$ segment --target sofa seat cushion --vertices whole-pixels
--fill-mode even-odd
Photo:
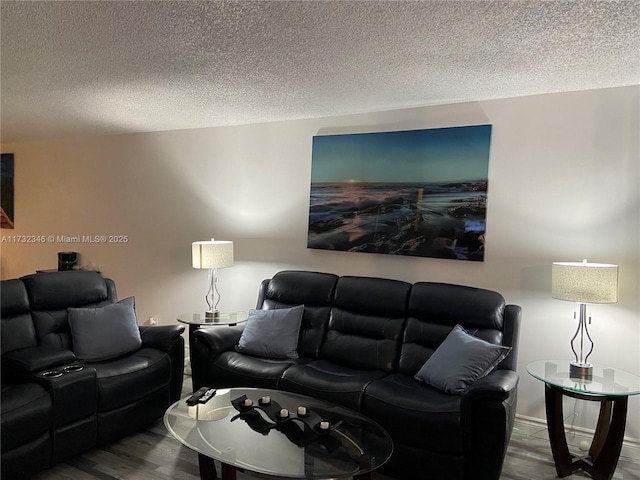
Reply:
[[[130,355],[102,362],[89,363],[85,365],[95,368],[98,382],[99,396],[98,412],[104,412],[130,404],[163,388],[167,388],[171,377],[171,362],[169,356],[161,351],[149,348],[143,348]]]
[[[2,385],[1,423],[2,452],[8,451],[39,437],[52,427],[53,418],[51,397],[45,389],[36,383],[23,383],[25,384]]]
[[[403,374],[392,374],[382,379],[370,383],[364,394],[362,413],[377,422],[384,427],[395,441],[418,448],[443,453],[461,453],[463,449],[461,426],[461,396],[448,394],[425,384]]]
[[[334,402],[360,412],[362,395],[367,385],[374,380],[382,378],[388,374],[384,372],[375,370],[360,370],[339,365],[326,360],[317,360],[304,365],[296,365],[289,368],[284,372],[280,385],[280,389],[310,396]]]
[[[209,386],[222,387],[250,386],[252,387],[277,389],[283,373],[292,366],[308,363],[311,359],[301,357],[297,358],[275,359],[260,357],[229,351],[218,356],[213,363],[211,378],[215,379],[216,384]]]

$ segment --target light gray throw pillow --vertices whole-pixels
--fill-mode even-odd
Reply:
[[[493,344],[468,334],[461,325],[456,325],[454,328],[417,373],[415,378],[443,391],[454,394],[461,394],[475,381],[489,374],[498,363],[511,351],[511,347],[507,347]]]
[[[74,352],[78,360],[86,362],[100,361],[118,357],[139,349],[142,343],[138,326],[134,307],[135,303],[134,297],[129,297],[119,302],[102,307],[88,308],[68,308],[68,319],[71,331]]]
[[[295,307],[270,310],[250,310],[248,319],[236,349],[239,352],[265,357],[278,358],[298,358],[297,347],[299,334],[304,308],[303,304]]]

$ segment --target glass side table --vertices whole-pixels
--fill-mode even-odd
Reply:
[[[616,467],[622,446],[626,421],[628,401],[628,396],[640,394],[640,377],[619,369],[593,364],[593,376],[590,380],[570,376],[568,360],[544,360],[531,363],[526,367],[529,374],[545,383],[545,402],[548,431],[557,474],[561,477],[569,476],[579,470],[585,471],[596,480],[611,480]],[[564,426],[563,396],[600,402],[600,410],[594,437],[587,456],[579,457],[571,454],[568,448]]]
[[[194,332],[201,327],[228,326],[234,326],[240,323],[246,322],[248,318],[247,312],[243,311],[235,312],[221,312],[215,317],[207,317],[205,313],[184,313],[177,316],[177,322],[189,325],[189,331],[188,335],[190,348],[189,348],[192,373],[194,367],[192,349],[191,347],[194,343]],[[192,375],[192,383],[193,381],[193,373]]]
[[[178,315],[177,320],[181,323],[187,324],[191,326],[206,326],[229,325],[246,322],[248,318],[247,312],[243,311],[238,311],[236,312],[221,312],[214,317],[207,317],[205,313],[185,313]]]

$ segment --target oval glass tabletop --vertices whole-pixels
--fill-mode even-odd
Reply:
[[[201,454],[237,468],[275,476],[310,479],[351,477],[372,471],[384,464],[391,456],[394,444],[387,432],[375,422],[358,413],[335,404],[292,393],[272,390],[248,388],[220,389],[207,403],[189,407],[184,398],[173,404],[165,413],[164,422],[171,434],[184,445]],[[244,396],[251,400],[255,406],[265,396],[296,417],[299,406],[312,412],[330,425],[330,431],[317,434],[302,422],[295,420],[273,423],[267,413],[259,408],[252,409],[249,415],[243,414],[233,406],[231,402]]]
[[[592,378],[586,379],[571,376],[569,369],[570,362],[566,360],[543,360],[527,364],[527,371],[534,377],[548,384],[578,393],[607,396],[627,396],[640,394],[640,377],[620,369],[594,364]]]
[[[240,323],[246,322],[248,318],[247,312],[243,311],[236,312],[221,312],[214,317],[207,316],[206,313],[184,313],[177,316],[178,322],[191,325],[199,325],[203,326],[210,325],[234,325]]]

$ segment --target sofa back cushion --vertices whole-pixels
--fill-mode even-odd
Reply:
[[[68,349],[72,349],[72,342],[68,320],[67,308],[92,307],[103,306],[116,301],[115,287],[112,281],[104,278],[96,272],[84,271],[64,271],[60,272],[48,272],[29,275],[21,278],[26,288],[39,345]]]
[[[3,280],[0,287],[1,351],[3,355],[12,351],[24,348],[33,347],[37,345],[37,339],[34,325],[30,311],[27,292],[24,284],[20,279]]]
[[[391,372],[397,368],[399,353],[407,310],[407,304],[411,287],[409,283],[389,279],[345,276],[338,280],[333,307],[325,341],[321,350],[321,357],[338,364],[353,368]]]
[[[471,335],[497,345],[503,345],[503,336],[505,305],[505,299],[497,292],[472,287],[440,283],[420,282],[413,285],[409,301],[407,325],[404,334],[400,359],[399,372],[414,376],[458,323]]]
[[[322,342],[326,332],[333,298],[338,279],[337,275],[317,272],[295,271],[280,271],[268,283],[262,304],[257,307],[264,309],[273,309],[293,307],[299,305],[305,305],[299,335],[298,352],[301,357],[317,357]]]

